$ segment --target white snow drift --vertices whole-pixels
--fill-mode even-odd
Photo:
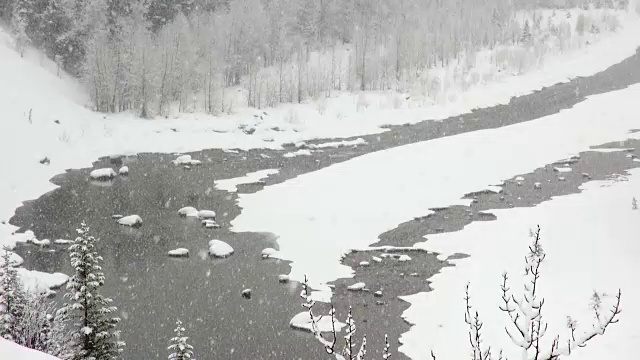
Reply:
[[[215,180],[215,185],[216,189],[225,191],[230,192],[237,192],[237,185],[254,183],[258,181],[262,180],[273,174],[276,174],[280,171],[277,169],[267,169],[249,173],[242,177],[220,180]]]
[[[59,358],[34,350],[23,347],[13,342],[0,338],[0,354],[2,355],[2,359],[21,360],[59,360]]]

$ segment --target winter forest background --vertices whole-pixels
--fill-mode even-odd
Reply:
[[[451,88],[463,90],[476,84],[489,81],[499,72],[520,73],[542,62],[545,54],[562,52],[588,44],[588,34],[616,30],[619,22],[613,9],[627,9],[628,0],[433,0],[178,0],[0,0],[0,17],[10,25],[17,38],[16,46],[20,52],[29,44],[40,48],[64,70],[83,79],[97,112],[118,112],[131,110],[144,118],[182,112],[231,113],[236,106],[271,107],[282,103],[321,100],[339,91],[396,91],[418,99],[440,99]],[[576,17],[561,9],[574,7],[586,9]],[[480,62],[492,65],[478,70]]]

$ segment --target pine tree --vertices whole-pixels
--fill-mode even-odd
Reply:
[[[26,298],[23,287],[19,280],[16,269],[14,269],[11,263],[8,250],[4,248],[3,261],[0,271],[0,337],[14,341],[21,337],[23,320],[25,314],[26,304]]]
[[[170,360],[183,360],[192,359],[193,355],[193,347],[187,343],[188,337],[184,336],[185,329],[182,325],[182,321],[178,320],[176,321],[175,336],[171,340],[171,345],[167,348],[171,353],[168,358]]]
[[[524,44],[529,45],[532,43],[533,39],[529,22],[528,20],[525,20],[525,22],[521,38],[521,42]]]
[[[21,58],[23,56],[27,45],[31,42],[31,40],[27,33],[28,29],[29,29],[30,19],[33,15],[33,3],[29,0],[18,0],[14,5],[11,20],[11,28],[14,34],[16,43],[16,49],[20,54]]]
[[[77,231],[79,235],[69,248],[72,265],[75,271],[68,284],[65,297],[70,303],[65,304],[59,311],[59,316],[65,317],[72,322],[71,339],[74,352],[72,359],[93,360],[101,360],[116,359],[125,343],[119,340],[120,331],[114,329],[121,319],[110,316],[118,309],[111,305],[112,300],[104,297],[98,292],[104,284],[105,278],[99,263],[102,259],[95,250],[97,240],[89,234],[90,228],[83,222]]]

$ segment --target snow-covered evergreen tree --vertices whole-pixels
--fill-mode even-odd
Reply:
[[[26,305],[26,297],[22,285],[19,280],[16,269],[12,266],[8,250],[4,249],[2,266],[0,269],[0,337],[14,341],[22,335],[22,326]]]
[[[27,31],[29,24],[29,20],[33,15],[33,2],[30,0],[18,0],[14,5],[11,21],[11,28],[15,37],[16,48],[22,57],[26,47],[30,40],[29,36],[27,35]]]
[[[187,360],[193,358],[193,346],[189,345],[187,341],[188,337],[184,336],[185,330],[180,320],[176,320],[176,328],[174,329],[175,335],[171,340],[171,344],[167,349],[171,352],[168,358],[170,360]]]
[[[72,265],[75,271],[68,284],[65,296],[68,301],[59,311],[59,316],[65,316],[72,324],[70,334],[74,353],[71,359],[94,360],[101,360],[116,359],[125,343],[119,340],[120,331],[116,330],[116,326],[121,320],[111,315],[118,309],[112,305],[112,300],[104,297],[98,292],[104,284],[105,278],[99,263],[102,259],[95,250],[96,240],[89,232],[89,227],[83,222],[77,231],[79,235],[69,249]]]

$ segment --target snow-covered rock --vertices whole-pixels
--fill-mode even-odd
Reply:
[[[117,220],[122,218],[124,216],[119,214],[115,214],[111,216],[113,218],[111,219]]]
[[[176,165],[200,165],[202,161],[198,160],[192,159],[191,155],[181,155],[176,158],[176,159],[171,162]]]
[[[375,297],[382,297],[383,295],[382,291],[376,291],[374,294]]]
[[[535,184],[534,182],[534,189],[541,189],[542,187],[541,183],[540,182],[536,182]]]
[[[39,240],[35,238],[30,241],[35,245],[43,247],[48,247],[51,245],[51,241],[48,239]]]
[[[572,168],[570,167],[554,167],[554,171],[556,172],[563,173],[567,173],[572,171]]]
[[[9,265],[15,267],[20,266],[24,261],[24,259],[16,253],[9,251],[8,253],[8,257]],[[4,265],[5,261],[3,257],[1,257],[5,255],[4,251],[0,251],[0,267]]]
[[[73,243],[73,240],[63,239],[56,239],[55,241],[54,239],[54,244],[59,245],[67,245]]]
[[[197,209],[193,207],[191,207],[187,206],[189,207],[184,207],[178,210],[178,215],[184,217],[198,217],[198,213],[199,213]]]
[[[288,283],[290,280],[290,276],[286,274],[282,274],[278,276],[278,281],[281,283]]]
[[[293,152],[285,153],[283,156],[283,157],[288,158],[292,158],[298,156],[309,156],[313,153],[310,150],[306,149],[300,149],[300,150]]]
[[[312,332],[312,322],[308,311],[304,311],[294,316],[290,321],[290,325],[293,329],[300,330],[308,332]],[[321,317],[317,316],[316,324],[317,328],[320,332],[332,332],[333,326],[335,325],[336,332],[338,332],[346,325],[336,320],[334,324],[332,324],[331,316],[326,315]]]
[[[335,142],[331,142],[316,144],[307,144],[307,147],[311,149],[337,148],[344,147],[355,147],[359,145],[364,145],[368,143],[362,138],[359,138],[354,140],[347,140]]]
[[[516,177],[514,180],[517,182],[522,182],[526,179],[524,177],[520,176]]]
[[[252,289],[245,289],[241,292],[241,296],[246,299],[251,299],[252,293]]]
[[[129,170],[128,166],[123,166],[118,170],[119,175],[126,176],[129,174]]]
[[[269,258],[277,253],[277,250],[273,248],[266,248],[262,250],[261,254],[263,259]]]
[[[371,265],[370,264],[368,261],[362,261],[358,264],[363,267],[367,267]]]
[[[375,262],[379,263],[382,262],[382,258],[376,256],[372,256],[372,260]]]
[[[111,168],[100,168],[102,169],[97,169],[90,172],[90,178],[96,180],[107,180],[115,178],[117,175],[115,171]]]
[[[138,215],[131,215],[123,217],[122,218],[118,220],[118,224],[126,226],[137,227],[141,226],[143,221],[142,222],[142,218]]]
[[[358,282],[347,287],[348,290],[353,291],[360,291],[364,290],[366,286],[365,283],[361,282]]]
[[[172,257],[188,257],[189,255],[189,250],[185,248],[179,248],[172,250],[168,251],[168,255]]]
[[[234,253],[234,249],[230,245],[225,242],[218,240],[211,240],[209,243],[209,254],[215,257],[224,258],[228,257]]]
[[[566,181],[566,178],[564,177],[558,177],[558,180],[561,181]]]
[[[17,268],[17,273],[26,290],[35,293],[45,293],[52,289],[58,289],[68,282],[69,278],[66,274],[55,272],[57,273],[47,273],[33,270],[29,270],[22,268]]]
[[[219,229],[221,226],[214,220],[202,220],[202,225],[209,229]]]
[[[411,261],[412,260],[411,257],[405,254],[403,254],[398,257],[398,261],[403,262]]]
[[[214,211],[210,210],[199,210],[198,213],[198,218],[203,219],[211,219],[215,220],[216,216],[216,214]]]

